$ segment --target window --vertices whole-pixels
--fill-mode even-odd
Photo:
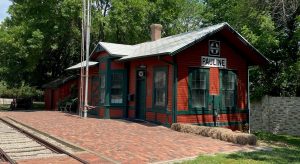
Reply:
[[[189,100],[189,106],[192,108],[199,108],[206,107],[207,105],[207,95],[206,97],[208,90],[207,81],[208,75],[207,70],[203,69],[194,69],[190,72],[189,77],[189,87],[190,91]]]
[[[105,76],[106,75],[102,74],[100,76],[100,103],[103,104],[104,104],[105,100]]]
[[[112,73],[111,90],[111,103],[114,104],[122,104],[123,102],[123,85],[124,81],[123,77],[123,73]]]
[[[222,74],[222,106],[228,108],[228,107],[230,108],[235,107],[235,103],[236,95],[235,97],[236,87],[236,74],[232,71],[223,71]]]
[[[154,98],[153,103],[154,101],[154,106],[159,107],[166,107],[167,103],[166,104],[167,98],[167,68],[158,68],[154,70]]]

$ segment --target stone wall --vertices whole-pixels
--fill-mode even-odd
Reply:
[[[251,131],[261,131],[270,132],[276,134],[285,134],[296,135],[300,136],[300,97],[270,97],[266,96],[260,101],[255,102],[251,102],[250,119]]]

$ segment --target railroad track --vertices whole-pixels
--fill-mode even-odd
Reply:
[[[66,151],[57,146],[52,144],[47,141],[20,128],[5,119],[0,118],[0,162],[7,162],[13,164],[18,163],[15,161],[20,160],[38,158],[47,157],[51,157],[60,156],[65,154],[84,164],[87,164],[88,162],[82,159],[77,156]]]

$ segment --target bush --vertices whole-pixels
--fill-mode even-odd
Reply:
[[[4,82],[0,82],[0,97],[11,98],[35,98],[42,97],[43,93],[43,91],[39,90],[34,87],[32,87],[23,83],[22,84],[22,85],[17,88],[9,88]]]
[[[250,145],[256,145],[257,141],[256,136],[252,134],[250,134],[239,132],[235,132],[229,129],[217,127],[210,127],[200,126],[188,124],[173,123],[171,126],[171,129],[177,131],[186,133],[190,133],[198,135],[201,135],[206,137],[210,137],[214,139],[218,139],[223,141],[230,142],[243,145],[249,144]]]

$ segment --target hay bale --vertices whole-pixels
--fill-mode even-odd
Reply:
[[[176,131],[198,135],[204,136],[206,137],[210,137],[214,139],[218,139],[223,141],[230,142],[238,144],[246,145],[247,144],[252,145],[256,145],[257,142],[256,137],[255,135],[243,133],[241,132],[234,132],[230,129],[218,127],[212,127],[200,126],[188,124],[186,124],[175,123],[171,125],[171,129]]]
[[[171,129],[175,131],[181,131],[181,124],[178,123],[174,123],[171,125]]]

